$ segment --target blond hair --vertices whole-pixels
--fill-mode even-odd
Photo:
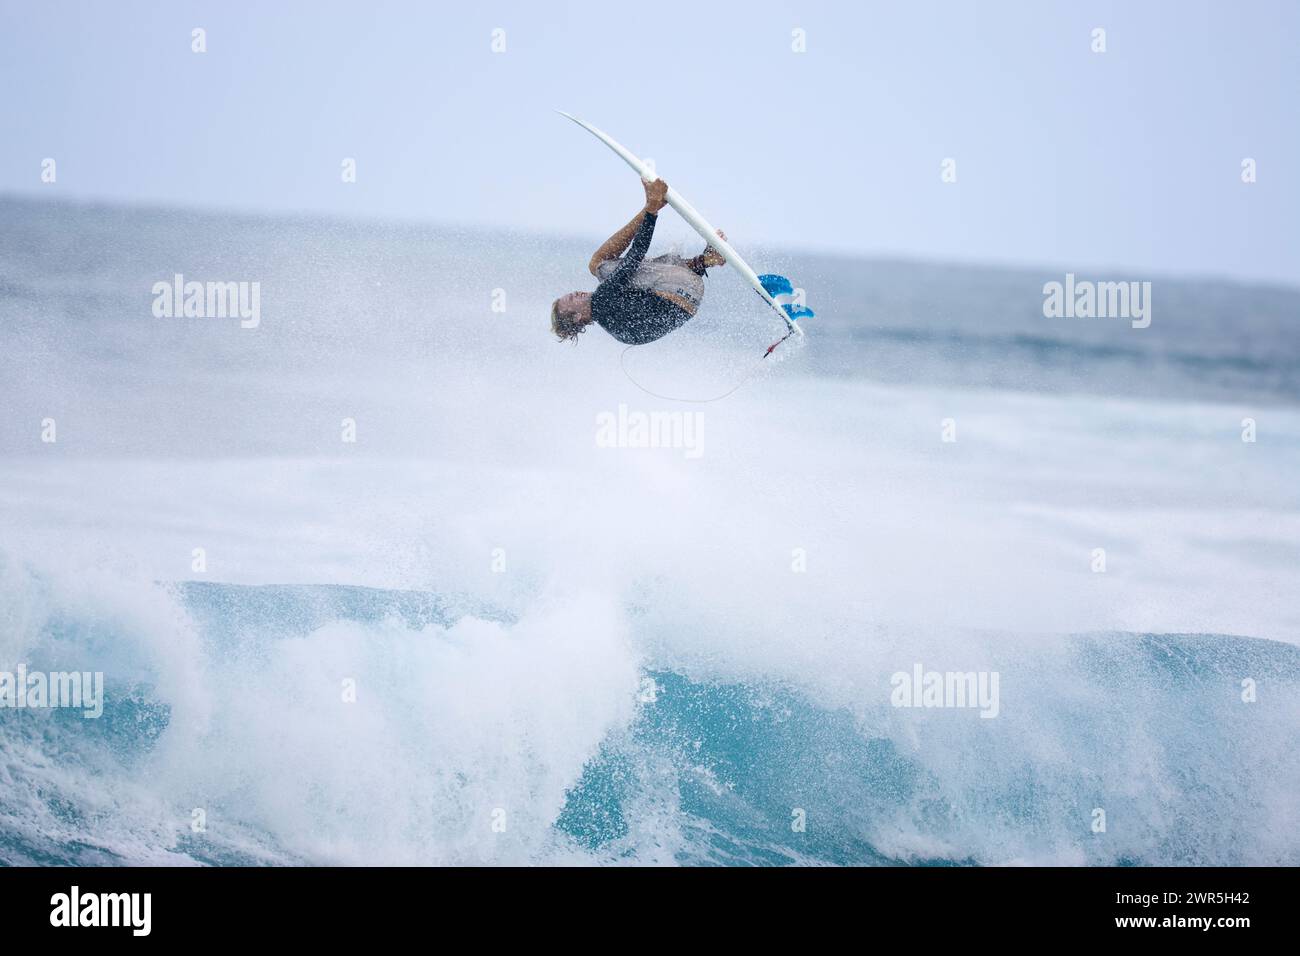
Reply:
[[[576,342],[577,336],[585,331],[585,323],[580,322],[577,315],[571,311],[561,311],[560,302],[558,298],[553,304],[551,315],[551,329],[560,341],[570,340]]]

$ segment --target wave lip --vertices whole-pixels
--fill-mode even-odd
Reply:
[[[661,690],[628,733],[588,765],[558,824],[589,847],[617,846],[636,830],[623,811],[642,802],[645,789],[664,788],[665,768],[672,768],[671,800],[691,836],[679,862],[963,865],[1032,863],[1062,865],[1287,865],[1300,860],[1300,839],[1286,823],[1295,812],[1300,759],[1290,744],[1300,726],[1300,647],[1221,635],[1076,635],[1049,663],[1030,661],[1002,676],[1007,729],[952,712],[822,709],[788,687],[696,683],[670,671],[653,675]],[[1242,680],[1254,681],[1260,695],[1254,704],[1242,701]],[[1097,809],[1104,811],[1105,831],[1096,832]]]
[[[817,690],[781,680],[692,676],[693,667],[645,666],[632,649],[624,610],[594,595],[515,617],[426,592],[324,586],[156,585],[127,602],[64,594],[43,578],[6,575],[6,609],[25,608],[26,656],[52,662],[69,653],[98,658],[108,676],[105,718],[92,722],[61,713],[0,713],[0,859],[8,863],[665,863],[727,865],[953,865],[1030,863],[1112,865],[1295,865],[1300,859],[1295,813],[1300,784],[1300,647],[1222,635],[1088,634],[1037,645],[1002,644],[1000,717],[889,707],[886,667],[857,675],[856,704],[828,703]],[[191,684],[168,676],[178,621],[187,629],[202,677]],[[343,703],[339,688],[354,679],[358,703]],[[206,831],[191,829],[194,808],[205,811]],[[1105,832],[1095,831],[1096,810],[1105,812]]]

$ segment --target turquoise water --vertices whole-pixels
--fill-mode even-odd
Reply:
[[[1043,317],[1044,271],[842,259],[746,249],[759,269],[791,275],[817,313],[806,342],[752,372],[773,331],[743,284],[715,269],[701,313],[681,332],[626,357],[637,379],[664,394],[715,395],[746,379],[728,401],[693,407],[650,398],[623,375],[618,344],[590,333],[575,347],[554,342],[546,327],[550,299],[587,282],[588,244],[575,239],[304,219],[270,219],[1,199],[0,228],[0,667],[104,672],[105,715],[0,708],[0,862],[223,864],[1297,864],[1300,772],[1300,488],[1300,294],[1295,289],[1155,277],[1151,328]],[[261,283],[262,323],[153,316],[152,285],[173,276]],[[917,669],[999,676],[997,718],[969,709],[893,707],[891,679]],[[692,414],[692,449],[603,446],[597,423],[619,412]]]
[[[721,682],[655,668],[642,671],[638,703],[623,724],[600,736],[548,822],[543,814],[524,848],[529,862],[893,865],[960,865],[1024,860],[1122,865],[1295,863],[1300,845],[1285,824],[1300,775],[1300,758],[1292,745],[1300,728],[1300,648],[1227,636],[1110,634],[1070,637],[1043,662],[1011,660],[1003,672],[1004,727],[983,726],[973,714],[890,712],[886,689],[863,687],[861,707],[829,707],[788,684]],[[86,722],[66,713],[2,712],[8,785],[0,798],[1,856],[8,863],[253,862],[307,863],[337,860],[337,848],[278,830],[276,776],[237,778],[259,761],[226,754],[234,775],[198,783],[172,755],[173,709],[185,709],[144,675],[135,681],[112,680],[104,719]],[[210,684],[238,684],[241,668],[278,669],[276,644],[310,643],[333,627],[356,626],[348,643],[455,642],[456,603],[430,594],[352,588],[185,585],[174,592],[198,633]],[[369,781],[376,790],[407,789],[421,853],[434,863],[473,820],[458,816],[432,779],[446,772],[468,794],[497,758],[483,740],[476,765],[453,765],[419,739],[404,739],[403,722],[419,720],[398,699],[379,706],[373,744],[397,747],[381,764],[393,777]],[[246,728],[246,739],[268,750],[262,764],[306,775],[304,815],[329,811],[383,846],[393,833],[356,803],[349,783],[307,762],[269,728]],[[41,629],[44,644],[113,642],[110,622],[55,614]],[[191,832],[185,795],[207,787],[208,833]],[[495,779],[494,800],[536,799],[525,770],[519,779]],[[219,713],[209,729],[184,743],[198,752],[225,746]],[[960,751],[929,744],[952,721],[966,721]],[[1243,674],[1258,682],[1259,701],[1242,704],[1237,687]],[[1107,807],[1107,833],[1091,832],[1092,810]],[[355,773],[365,773],[365,755],[339,756]],[[899,720],[921,728],[914,746],[899,729]],[[1155,785],[1140,785],[1129,775],[1139,765]],[[310,734],[327,736],[342,728],[321,723]]]

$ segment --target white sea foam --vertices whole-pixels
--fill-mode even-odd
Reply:
[[[894,385],[811,376],[818,339],[723,402],[687,407],[646,397],[619,372],[617,345],[590,331],[575,349],[549,340],[545,304],[572,277],[551,265],[512,291],[507,313],[473,312],[474,296],[509,281],[487,243],[428,300],[400,279],[381,242],[300,261],[281,258],[306,232],[252,243],[267,272],[229,265],[263,284],[262,324],[227,336],[215,325],[150,324],[117,287],[39,285],[39,297],[90,317],[79,335],[32,347],[45,333],[24,310],[1,334],[7,453],[0,469],[0,662],[106,672],[110,704],[94,732],[29,721],[0,731],[7,777],[0,800],[5,859],[252,860],[370,862],[658,862],[757,858],[825,862],[873,852],[906,860],[1294,862],[1296,757],[1286,750],[1300,717],[1267,686],[1287,669],[1197,658],[1215,680],[1169,699],[1144,643],[1091,670],[1069,634],[1107,632],[1233,634],[1295,643],[1300,632],[1300,413],[1292,406],[959,389],[938,383]],[[713,394],[740,380],[769,338],[719,285],[710,312],[672,340],[635,352],[636,377],[673,394]],[[456,623],[322,611],[316,591],[290,591],[271,618],[250,617],[247,592],[218,591],[203,616],[173,581],[408,588],[458,602]],[[784,788],[823,778],[829,803],[810,814],[813,838],[830,814],[842,845],[805,846],[741,831],[756,812],[728,732],[762,727],[775,818],[788,817]],[[999,717],[891,709],[888,676],[919,661],[938,671],[999,671]],[[621,406],[703,415],[703,453],[593,442],[593,421]],[[584,844],[578,809],[589,772],[595,793],[621,783],[619,820]],[[1075,829],[1099,799],[1124,818],[1106,845]],[[168,241],[122,263],[121,288],[167,267]],[[636,699],[647,672],[678,680],[654,706]],[[1180,831],[1169,807],[1218,817],[1223,826]],[[682,701],[697,690],[720,715],[699,727]],[[1247,676],[1263,681],[1260,707],[1240,710],[1237,684]],[[414,264],[464,248],[395,243]],[[802,719],[815,739],[782,741],[779,729]],[[58,421],[57,443],[39,440],[45,417]],[[699,688],[744,688],[744,704]],[[833,775],[842,753],[858,753],[848,776]],[[1258,441],[1241,441],[1242,419],[1258,421]],[[591,772],[609,752],[627,767]],[[356,443],[341,440],[342,420],[356,422]],[[1272,773],[1242,780],[1246,764]]]

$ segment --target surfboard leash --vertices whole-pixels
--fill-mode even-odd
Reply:
[[[625,359],[628,352],[640,346],[636,345],[629,345],[620,354],[620,367],[627,379],[643,393],[660,400],[696,404],[705,404],[723,400],[729,397],[749,382],[763,366],[763,361],[776,346],[772,346],[764,356],[755,363],[749,372],[737,384],[727,391],[717,396],[709,398],[685,398],[662,395],[647,388],[637,381],[626,368]]]
[[[789,331],[783,336],[771,345],[764,353],[760,360],[764,360],[779,346],[797,332],[795,328],[792,324]]]

